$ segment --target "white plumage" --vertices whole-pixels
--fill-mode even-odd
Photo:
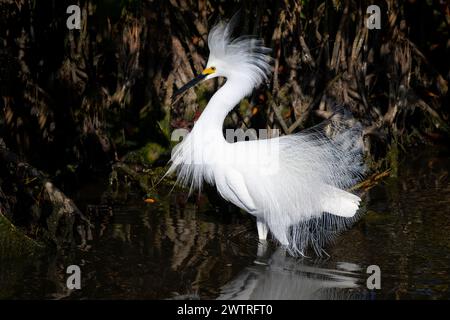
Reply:
[[[217,77],[224,77],[228,80],[212,97],[190,133],[175,148],[172,154],[171,165],[167,173],[177,172],[179,182],[195,190],[201,190],[204,181],[215,186],[222,197],[255,216],[260,239],[265,240],[269,229],[277,240],[294,254],[302,254],[309,243],[320,254],[326,239],[339,231],[358,210],[360,198],[344,190],[356,182],[363,171],[361,152],[362,148],[361,127],[357,124],[349,126],[334,118],[314,128],[295,134],[261,140],[243,141],[232,143],[226,141],[223,134],[223,121],[229,112],[267,78],[270,71],[270,58],[267,54],[270,50],[264,47],[261,41],[248,37],[231,38],[232,24],[220,23],[212,29],[208,37],[210,55],[204,72],[193,82],[179,90],[178,94],[202,80]]]

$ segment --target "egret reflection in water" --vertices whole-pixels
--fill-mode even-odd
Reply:
[[[354,264],[346,263],[339,264],[337,269],[326,269],[317,266],[313,263],[309,264],[304,259],[298,259],[288,256],[283,248],[279,248],[267,257],[258,257],[254,264],[244,269],[240,274],[221,288],[220,300],[237,299],[242,300],[273,300],[282,299],[286,300],[321,299],[360,299],[364,297],[365,292],[361,285],[360,267]],[[260,254],[264,249],[259,248]]]

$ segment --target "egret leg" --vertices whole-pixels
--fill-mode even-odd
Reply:
[[[259,218],[257,218],[257,225],[258,235],[260,240],[266,240],[267,238],[268,231],[268,227],[264,220]]]
[[[258,244],[257,253],[257,257],[260,258],[264,256],[267,250],[268,246],[268,245],[267,241],[260,241]]]

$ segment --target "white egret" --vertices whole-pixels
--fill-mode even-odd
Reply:
[[[219,77],[226,77],[226,82],[212,97],[190,133],[174,148],[168,173],[177,172],[179,182],[193,189],[201,190],[203,182],[215,185],[220,196],[256,217],[259,239],[266,240],[268,229],[277,240],[294,254],[301,254],[310,242],[319,253],[325,235],[318,235],[315,229],[343,224],[358,211],[360,200],[358,196],[344,190],[353,185],[363,171],[361,152],[362,139],[360,126],[344,127],[331,121],[335,130],[332,137],[328,136],[319,128],[289,135],[260,140],[229,142],[223,136],[223,122],[228,113],[267,78],[271,71],[269,49],[263,46],[262,41],[246,36],[232,39],[232,23],[218,23],[208,35],[209,58],[206,67],[200,75],[178,90],[175,97],[201,81]]]

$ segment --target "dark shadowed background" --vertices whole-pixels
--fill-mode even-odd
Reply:
[[[424,298],[450,298],[448,260],[450,252],[448,206],[450,195],[448,176],[450,44],[449,35],[450,13],[448,1],[310,1],[306,0],[254,1],[171,0],[167,1],[102,0],[96,1],[0,0],[0,298],[112,297],[117,298],[232,297],[250,298],[240,291],[247,278],[260,279],[252,297],[265,298]],[[263,258],[256,254],[258,247],[251,217],[222,202],[213,190],[187,199],[185,190],[170,193],[172,179],[156,185],[170,156],[173,129],[190,128],[221,81],[203,83],[172,105],[171,94],[201,71],[208,57],[207,33],[219,19],[228,19],[239,10],[241,19],[236,34],[251,34],[263,38],[266,46],[273,49],[273,77],[233,110],[225,122],[224,128],[278,128],[284,134],[297,132],[327,118],[331,104],[341,104],[364,125],[365,157],[371,172],[360,187],[366,196],[366,215],[330,249],[329,261],[296,261],[270,247]],[[386,271],[385,286],[379,295],[363,290],[366,265],[379,264]],[[82,291],[66,291],[64,270],[68,264],[84,264],[85,276]],[[81,30],[68,30],[66,7],[75,4],[81,8]],[[381,29],[366,28],[367,6],[374,4],[381,8]],[[287,297],[281,294],[288,284],[293,285]]]

